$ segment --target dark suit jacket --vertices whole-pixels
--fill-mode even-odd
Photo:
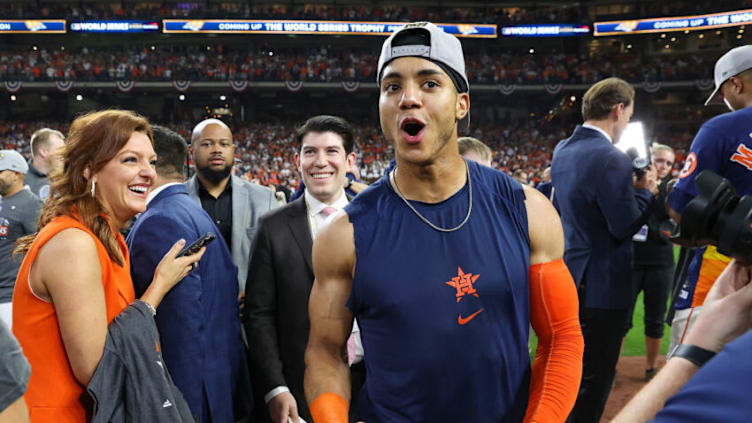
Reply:
[[[246,414],[250,408],[250,391],[246,357],[241,332],[237,299],[238,294],[237,271],[226,243],[219,241],[210,243],[197,268],[176,285],[164,298],[158,309],[156,321],[162,341],[162,351],[166,365],[175,382],[185,397],[193,414],[199,417],[201,422],[235,422],[234,406],[239,407],[237,414]],[[137,220],[127,239],[131,260],[131,271],[137,296],[141,295],[151,282],[157,265],[163,256],[178,239],[183,238],[189,244],[207,232],[220,233],[209,216],[189,195],[184,184],[167,187],[149,202],[147,209]]]
[[[304,195],[296,200],[261,217],[252,251],[246,287],[244,321],[249,347],[249,361],[257,407],[263,407],[263,396],[275,387],[287,386],[296,400],[300,416],[309,422],[313,422],[308,408],[303,385],[305,367],[304,358],[310,327],[308,312],[308,302],[314,279],[312,264],[312,239]],[[365,376],[365,368],[362,364],[353,366],[351,370],[351,387],[354,397],[351,403],[351,418],[352,422],[357,412],[357,394],[362,386]],[[263,412],[264,419],[268,419],[268,412]]]
[[[578,286],[585,284],[585,298],[581,300],[581,305],[588,308],[629,309],[631,299],[632,247],[631,237],[648,218],[653,197],[649,190],[633,190],[631,161],[626,154],[614,147],[606,137],[596,130],[578,126],[571,137],[559,143],[554,152],[551,169],[552,180],[562,220],[566,243],[564,259]]]
[[[288,387],[296,400],[300,414],[307,422],[312,422],[303,391],[304,355],[309,335],[308,301],[314,278],[312,266],[312,240],[305,201],[302,196],[296,200],[261,217],[252,250],[246,287],[244,323],[249,344],[249,364],[257,401],[273,388],[284,385]]]

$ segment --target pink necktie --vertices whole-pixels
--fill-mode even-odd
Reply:
[[[329,216],[337,211],[337,209],[333,207],[325,207],[325,208],[321,210],[321,212],[325,217],[329,217]]]

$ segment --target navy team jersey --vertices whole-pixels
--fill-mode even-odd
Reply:
[[[364,347],[367,378],[359,399],[359,406],[363,420],[369,423],[390,422],[522,422],[527,406],[530,369],[528,347],[529,309],[529,242],[527,217],[522,186],[501,172],[469,162],[473,204],[471,218],[460,230],[447,233],[436,231],[420,220],[395,193],[385,176],[355,198],[345,209],[354,227],[356,263],[352,292],[347,304],[357,319]],[[439,228],[454,228],[466,217],[470,189],[466,185],[454,195],[438,204],[410,203]]]
[[[672,209],[682,214],[687,205],[697,194],[695,178],[700,172],[707,169],[729,180],[739,195],[752,195],[752,106],[737,111],[716,116],[703,124],[693,141],[678,181],[669,195],[669,201]],[[699,248],[689,266],[686,279],[676,301],[675,308],[682,309],[702,305],[709,289],[731,259],[716,251],[714,246]]]

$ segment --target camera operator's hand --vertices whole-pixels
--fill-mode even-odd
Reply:
[[[752,276],[752,266],[744,266],[733,260],[715,282],[703,303],[702,312],[683,342],[713,351],[718,352],[727,344],[746,332],[752,327]]]
[[[635,189],[646,189],[650,191],[654,196],[658,194],[658,185],[657,172],[654,165],[650,164],[645,170],[645,172],[639,180],[635,181],[634,186]]]

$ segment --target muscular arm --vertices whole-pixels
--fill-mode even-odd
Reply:
[[[315,278],[309,301],[309,314],[311,327],[308,345],[305,356],[306,369],[305,374],[305,393],[316,422],[319,407],[314,404],[324,394],[334,394],[347,403],[350,399],[350,389],[349,370],[346,354],[346,343],[352,329],[353,315],[345,305],[351,292],[355,255],[353,228],[345,213],[337,218],[317,235],[313,248],[313,263]],[[337,418],[342,417],[342,422],[347,422],[347,411],[345,406],[344,413],[335,413],[324,421],[333,423],[340,422]],[[341,400],[337,411],[341,411]]]
[[[564,247],[564,235],[558,215],[549,201],[533,188],[525,187],[530,241],[530,304],[531,322],[539,340],[533,365],[528,407],[524,422],[557,422],[564,421],[574,405],[579,387],[584,344],[578,318],[578,300],[574,282],[562,259]]]

